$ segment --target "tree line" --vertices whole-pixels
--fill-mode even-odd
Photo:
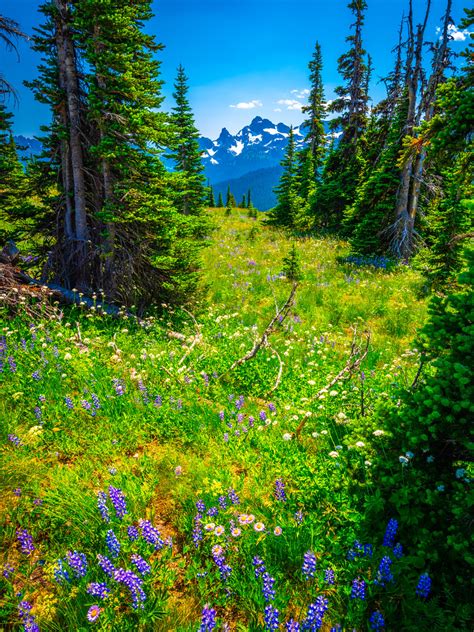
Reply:
[[[425,271],[433,284],[443,284],[452,280],[459,271],[466,239],[472,236],[472,201],[474,168],[472,159],[474,107],[473,90],[472,40],[462,54],[464,62],[459,71],[448,77],[449,70],[454,71],[453,54],[450,45],[454,23],[451,16],[452,0],[447,0],[437,42],[426,41],[426,29],[431,8],[430,0],[426,4],[422,21],[415,25],[412,0],[400,25],[392,70],[384,80],[387,96],[375,106],[370,104],[369,85],[373,69],[371,58],[363,47],[363,26],[367,3],[363,0],[352,0],[348,5],[355,19],[347,38],[348,50],[337,60],[342,83],[336,90],[336,97],[331,103],[325,100],[322,78],[323,61],[321,47],[317,42],[309,65],[311,86],[309,101],[303,111],[307,114],[307,147],[298,153],[291,130],[283,165],[284,171],[276,191],[279,201],[268,217],[271,223],[299,231],[321,231],[339,234],[349,240],[353,253],[369,256],[385,255],[408,262],[423,245]],[[459,27],[472,39],[469,27],[474,23],[474,11],[465,8],[465,15]],[[329,145],[324,133],[323,121],[329,114],[332,133]]]

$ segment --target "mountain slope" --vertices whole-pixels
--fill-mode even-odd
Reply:
[[[247,195],[248,190],[251,189],[251,197],[253,205],[258,209],[263,211],[273,207],[276,203],[276,197],[272,190],[278,182],[282,172],[282,168],[279,164],[275,166],[249,172],[237,178],[227,180],[213,185],[214,193],[216,201],[219,193],[221,193],[225,202],[226,192],[229,186],[236,199],[237,203],[240,204],[243,195]]]

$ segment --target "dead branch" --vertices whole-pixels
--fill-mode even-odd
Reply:
[[[365,348],[363,350],[357,343],[356,336],[358,331],[354,330],[354,335],[349,356],[345,365],[337,375],[310,399],[311,402],[317,399],[325,392],[331,388],[347,375],[350,377],[360,366],[363,361],[367,356],[370,344],[371,335],[369,331],[366,334]],[[302,431],[308,418],[303,418],[295,431],[294,435],[299,439]]]
[[[279,362],[279,369],[275,383],[273,387],[269,390],[267,394],[269,395],[277,390],[281,382],[284,364],[280,356],[276,350],[271,346],[268,344],[269,349],[275,354]]]
[[[256,356],[258,352],[268,344],[268,338],[275,330],[277,322],[281,324],[287,317],[294,303],[294,299],[298,283],[294,283],[288,299],[282,307],[271,320],[260,337],[255,343],[251,350],[245,354],[242,358],[236,360],[228,370],[220,376],[219,380],[228,373]]]

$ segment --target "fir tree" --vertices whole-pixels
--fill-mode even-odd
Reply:
[[[251,199],[251,191],[249,188],[247,194],[247,198],[246,207],[249,209],[253,207],[253,205]]]
[[[335,230],[340,229],[345,209],[354,201],[360,175],[364,167],[364,150],[363,137],[367,123],[368,101],[368,68],[364,59],[365,53],[362,42],[362,28],[367,5],[365,0],[352,0],[348,5],[355,17],[354,32],[345,39],[350,43],[350,50],[338,59],[339,72],[345,82],[342,86],[336,88],[337,97],[332,103],[329,109],[339,115],[330,122],[333,131],[342,130],[338,145],[331,148],[323,170],[322,183],[318,189],[313,207],[316,225]]]
[[[219,208],[223,208],[224,206],[223,197],[221,192],[220,191],[218,195],[217,206]]]
[[[171,146],[172,150],[168,157],[174,160],[176,169],[183,174],[184,178],[178,179],[176,206],[184,215],[199,215],[203,209],[205,197],[203,167],[198,143],[199,133],[195,126],[192,110],[189,103],[187,78],[183,66],[179,65],[175,88],[174,97],[176,104],[172,111],[170,119],[173,131]]]
[[[322,72],[323,64],[320,44],[316,41],[313,57],[309,64],[311,89],[308,103],[302,110],[308,117],[304,124],[308,131],[307,132],[306,140],[309,144],[309,148],[311,155],[314,179],[318,178],[325,150],[325,132],[323,122],[326,116],[326,105],[324,97],[324,90],[322,78]],[[303,194],[306,200],[308,198]]]
[[[245,193],[243,196],[239,207],[243,209],[245,209],[247,208],[246,203],[246,198]]]
[[[226,198],[226,207],[228,207],[233,208],[237,206],[235,198],[232,192],[231,193],[230,184],[227,189]]]
[[[215,202],[213,187],[211,186],[209,187],[209,191],[208,204],[209,208],[215,208],[216,205]]]
[[[268,221],[273,224],[290,228],[294,226],[297,219],[301,213],[304,205],[304,201],[298,194],[297,161],[293,128],[291,126],[289,134],[288,142],[284,158],[281,163],[283,170],[279,183],[275,191],[277,198],[277,205],[268,213]]]
[[[298,281],[302,279],[301,264],[299,254],[297,250],[294,241],[287,256],[283,258],[283,266],[282,271],[288,280],[293,281]]]

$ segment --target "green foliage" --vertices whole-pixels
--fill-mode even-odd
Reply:
[[[223,208],[224,206],[223,200],[222,193],[219,193],[218,197],[217,204],[216,203],[217,208]]]
[[[323,62],[320,44],[316,42],[312,59],[308,65],[310,72],[310,82],[311,88],[308,103],[302,111],[309,116],[305,123],[308,130],[306,139],[309,143],[309,149],[311,156],[311,161],[308,166],[311,170],[311,172],[308,167],[308,177],[311,173],[311,179],[307,181],[314,183],[318,178],[320,174],[320,170],[325,151],[325,132],[323,122],[326,117],[326,105],[324,97],[324,87],[322,79]],[[303,192],[302,195],[307,201],[308,195]]]
[[[469,268],[459,277],[459,290],[444,298],[436,297],[432,299],[429,310],[430,317],[419,338],[423,369],[416,387],[401,393],[401,405],[388,411],[382,410],[379,420],[387,419],[387,430],[391,433],[390,448],[376,466],[381,495],[385,500],[385,509],[398,516],[403,526],[402,536],[413,551],[414,561],[421,566],[428,564],[446,601],[459,605],[459,616],[467,617],[463,608],[464,598],[472,589],[469,570],[473,564],[471,533],[468,519],[474,502],[468,487],[473,475],[471,459],[473,446],[471,430],[473,407],[474,328],[473,324],[474,308],[472,285],[474,278],[474,257],[472,252],[468,254]]]
[[[302,274],[300,258],[299,254],[296,247],[295,243],[293,243],[288,255],[283,258],[283,266],[282,271],[286,278],[292,281],[298,281],[302,278]]]

